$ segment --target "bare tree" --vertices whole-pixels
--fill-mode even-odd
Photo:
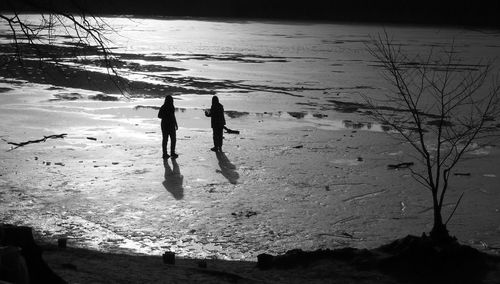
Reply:
[[[111,80],[119,90],[123,91],[123,85],[113,64],[113,56],[110,45],[110,41],[107,35],[116,31],[101,18],[86,12],[85,8],[79,5],[77,1],[69,0],[64,10],[52,5],[50,1],[36,1],[28,0],[14,1],[6,0],[2,6],[8,10],[0,13],[0,22],[6,24],[9,30],[15,57],[21,65],[24,58],[35,56],[42,60],[51,60],[54,64],[58,64],[58,57],[63,56],[52,48],[60,44],[58,40],[62,38],[72,43],[73,49],[65,49],[70,54],[64,54],[75,58],[91,56],[100,56]],[[36,14],[25,14],[19,11],[20,8],[36,11]]]
[[[429,190],[432,196],[434,219],[433,227],[430,233],[431,237],[437,240],[445,240],[450,238],[446,225],[460,202],[462,195],[447,220],[443,222],[442,210],[446,194],[449,188],[451,172],[467,152],[473,149],[476,143],[499,134],[493,122],[499,117],[500,103],[500,89],[491,75],[491,64],[466,64],[458,56],[453,44],[447,49],[435,54],[432,50],[424,57],[417,55],[410,58],[400,45],[394,43],[387,34],[377,37],[368,49],[381,65],[384,77],[392,86],[391,92],[384,95],[382,101],[364,96],[372,111],[373,117],[380,122],[391,127],[396,136],[410,144],[423,164],[412,170],[413,178],[424,187]],[[386,106],[392,104],[391,108]]]

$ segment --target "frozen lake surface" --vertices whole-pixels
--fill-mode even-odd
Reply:
[[[118,101],[95,101],[92,96],[106,93],[104,80],[92,72],[103,71],[92,61],[61,60],[72,71],[92,78],[85,84],[34,74],[10,76],[3,69],[0,80],[0,118],[2,122],[0,150],[0,222],[30,225],[47,239],[69,236],[71,245],[114,251],[125,250],[154,254],[169,250],[184,256],[253,259],[261,252],[280,253],[293,248],[312,249],[345,247],[373,247],[408,234],[419,234],[430,230],[432,217],[430,195],[415,182],[408,170],[387,170],[387,164],[416,161],[407,145],[391,138],[359,108],[360,94],[379,98],[389,87],[382,79],[378,65],[367,51],[370,39],[385,31],[379,26],[289,22],[179,20],[171,19],[130,19],[117,17],[105,19],[119,34],[110,34],[117,55],[125,64],[118,67],[119,73],[132,81],[143,82],[145,87],[130,90],[130,99],[114,94]],[[471,175],[454,177],[445,207],[445,219],[463,191],[464,199],[449,225],[449,230],[463,242],[495,252],[500,245],[499,144],[480,145],[455,171]],[[500,34],[447,28],[391,26],[384,29],[412,55],[448,47],[453,41],[456,50],[464,59],[463,68],[500,56]],[[161,133],[156,112],[167,92],[176,96],[179,160],[162,162],[160,150]],[[218,156],[211,151],[211,126],[201,110],[210,107],[211,94],[217,94],[225,108],[228,126],[241,131],[240,135],[225,134],[224,154]],[[66,132],[66,137],[14,149],[6,142],[20,142]],[[0,45],[8,44],[9,38],[0,36]],[[62,47],[68,39],[60,38]]]

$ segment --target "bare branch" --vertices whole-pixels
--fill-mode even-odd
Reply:
[[[0,21],[6,22],[13,37],[13,45],[16,51],[16,56],[21,65],[25,56],[35,52],[40,61],[46,58],[51,58],[54,65],[64,64],[59,62],[58,58],[45,47],[55,44],[55,40],[59,35],[55,34],[56,30],[65,32],[67,37],[68,36],[75,40],[74,53],[75,58],[81,55],[85,55],[85,50],[77,47],[84,45],[97,48],[99,52],[98,55],[102,57],[109,79],[122,94],[126,95],[124,88],[125,84],[119,75],[113,64],[113,55],[109,45],[110,41],[105,34],[114,30],[102,19],[87,13],[83,8],[79,6],[77,1],[71,1],[72,5],[80,12],[73,14],[64,12],[47,3],[42,5],[36,1],[27,1],[28,4],[43,12],[39,16],[38,22],[27,20],[25,15],[22,15],[14,11],[12,16],[0,15]]]
[[[459,205],[463,197],[464,193],[462,193],[459,198],[453,210],[449,216],[445,223],[445,225],[447,225],[449,221],[450,221]]]

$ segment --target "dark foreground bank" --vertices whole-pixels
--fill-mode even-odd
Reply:
[[[456,241],[437,243],[425,235],[421,237],[409,236],[372,250],[349,248],[308,252],[300,250],[292,250],[283,255],[275,256],[265,254],[259,255],[258,262],[220,260],[216,259],[188,259],[141,255],[105,253],[86,249],[66,247],[62,244],[45,244],[39,245],[34,241],[31,228],[3,225],[0,236],[0,280],[10,283],[333,283],[497,283],[500,279],[500,258],[460,244]]]

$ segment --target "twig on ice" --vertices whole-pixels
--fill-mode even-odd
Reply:
[[[45,142],[48,139],[52,139],[63,138],[68,134],[58,134],[54,135],[45,136],[41,139],[35,140],[31,140],[24,142],[17,143],[13,142],[9,142],[7,141],[8,144],[16,146],[10,150],[12,150],[22,147],[29,144]],[[4,141],[6,141],[5,139]]]

